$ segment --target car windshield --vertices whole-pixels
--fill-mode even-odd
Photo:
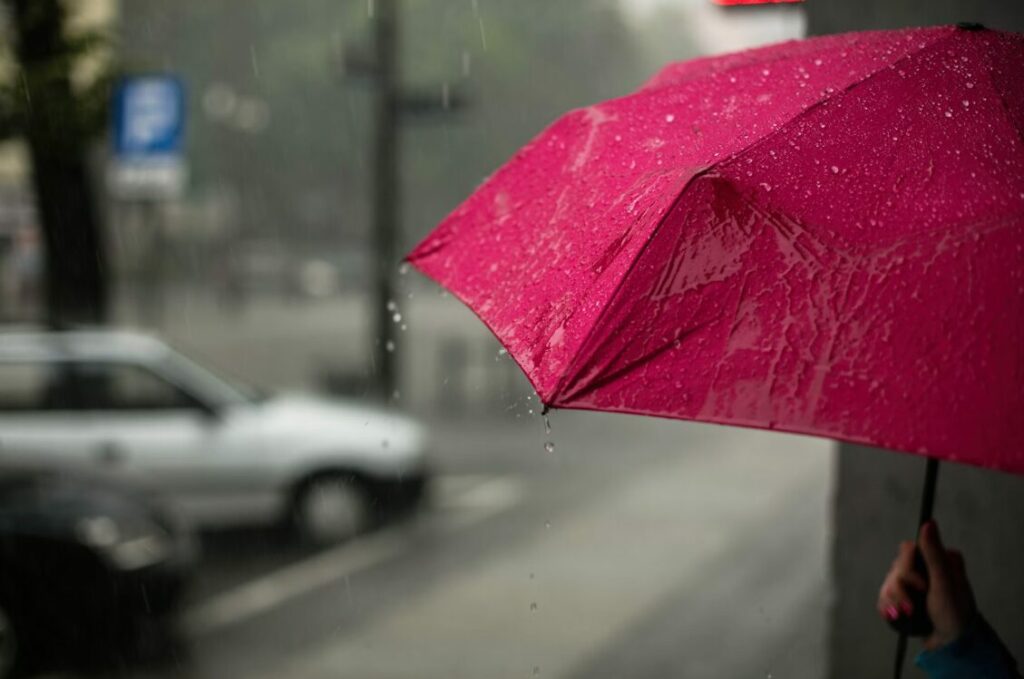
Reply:
[[[180,353],[171,351],[161,364],[161,370],[182,387],[207,404],[216,407],[263,402],[269,396],[267,392],[233,377],[226,376],[191,359]]]

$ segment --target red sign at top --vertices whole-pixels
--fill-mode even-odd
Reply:
[[[724,6],[751,5],[780,4],[793,4],[802,2],[805,0],[711,0],[713,4]]]

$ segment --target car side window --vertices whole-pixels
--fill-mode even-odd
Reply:
[[[137,365],[108,363],[80,363],[75,366],[76,395],[80,408],[87,410],[167,410],[196,408],[196,402],[177,387],[151,371]]]
[[[67,366],[62,363],[35,361],[0,362],[0,412],[16,411],[20,412],[54,410],[65,410],[73,408]]]

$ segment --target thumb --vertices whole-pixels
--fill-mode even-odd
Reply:
[[[940,536],[937,525],[934,521],[928,521],[921,527],[918,544],[928,570],[929,578],[933,580],[945,580],[948,576],[949,568],[948,557]]]

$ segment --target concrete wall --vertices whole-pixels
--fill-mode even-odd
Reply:
[[[837,679],[891,676],[895,637],[873,611],[879,584],[894,555],[897,541],[913,536],[925,463],[921,458],[844,444],[841,449],[834,508],[833,559],[834,595],[830,648],[830,676]],[[1019,660],[1024,661],[1024,479],[946,463],[940,470],[936,514],[948,545],[963,549],[980,606]],[[1024,31],[1024,3],[1019,0],[807,0],[808,30],[812,35],[847,31],[973,21],[1004,30]],[[922,676],[908,665],[907,677]]]

